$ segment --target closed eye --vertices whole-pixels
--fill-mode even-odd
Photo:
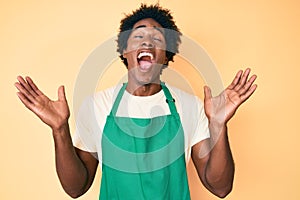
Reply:
[[[161,41],[159,42],[163,41],[159,38],[155,37],[153,39],[157,41]]]
[[[143,38],[143,36],[139,35],[135,35],[134,38]]]

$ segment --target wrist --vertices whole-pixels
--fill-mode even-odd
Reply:
[[[210,120],[209,123],[209,128],[211,139],[215,142],[221,137],[228,137],[226,136],[227,132],[227,123],[223,122],[216,121],[212,120]]]
[[[69,126],[68,121],[65,122],[59,125],[52,127],[51,128],[54,135],[58,135],[59,133],[59,135],[63,133],[68,132],[69,128]]]
[[[54,140],[55,148],[56,149],[62,149],[69,148],[73,148],[73,145],[68,123],[67,122],[56,128],[52,128],[52,135]]]
[[[207,121],[209,121],[209,126],[212,126],[220,129],[228,127],[227,126],[227,122],[223,120],[219,120],[214,118],[211,118]]]

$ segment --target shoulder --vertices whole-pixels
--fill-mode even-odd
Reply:
[[[176,100],[180,102],[181,104],[191,106],[198,104],[202,105],[203,104],[201,99],[197,96],[193,94],[187,92],[183,90],[171,85],[166,83],[166,85],[175,99],[176,102]]]
[[[83,112],[87,113],[92,112],[96,112],[98,115],[100,111],[102,113],[108,113],[111,108],[114,101],[119,91],[122,86],[122,84],[118,84],[118,85],[113,86],[104,90],[93,93],[95,94],[90,95],[87,97],[85,99],[82,103],[80,107],[80,113],[82,114]]]
[[[197,96],[182,90],[176,87],[166,84],[166,85],[169,89],[172,95],[175,100],[175,105],[176,103],[177,110],[181,116],[184,123],[186,123],[188,119],[196,119],[205,118],[205,114],[203,101]]]
[[[104,90],[97,92],[91,97],[92,101],[97,103],[98,102],[113,102],[122,86],[122,84],[118,84],[118,85],[113,86]]]

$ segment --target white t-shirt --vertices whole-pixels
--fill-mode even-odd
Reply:
[[[76,121],[76,130],[73,139],[74,146],[82,150],[90,152],[97,153],[99,161],[101,164],[102,156],[101,139],[107,116],[109,115],[116,97],[122,85],[118,85],[96,93],[85,100],[79,110]],[[202,101],[197,97],[187,93],[179,89],[166,84],[172,95],[175,100],[176,109],[179,114],[183,128],[185,141],[185,153],[186,161],[190,160],[191,147],[201,141],[210,137],[208,126],[208,120],[205,114]],[[165,97],[163,90],[151,96],[136,96],[132,95],[125,90],[117,111],[116,116],[136,118],[151,118],[170,114],[170,110]]]

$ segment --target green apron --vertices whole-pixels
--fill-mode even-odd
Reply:
[[[139,118],[117,117],[116,113],[127,84],[123,85],[114,103],[110,114],[107,118],[102,137],[102,178],[99,200],[189,200],[190,196],[186,171],[184,140],[184,135],[179,115],[176,110],[175,101],[164,83],[160,83],[166,98],[171,114],[152,118]]]

